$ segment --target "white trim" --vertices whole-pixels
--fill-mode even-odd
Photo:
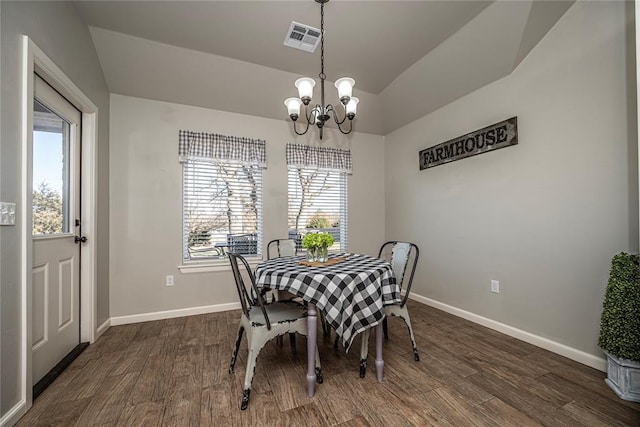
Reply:
[[[637,135],[640,135],[640,107],[639,103],[640,97],[640,6],[637,1],[633,1],[634,6],[635,20],[634,24],[635,28],[635,49],[636,85],[636,89],[635,93],[636,97],[635,101],[636,103],[636,117]],[[636,140],[637,158],[638,162],[640,162],[640,140]],[[636,172],[638,176],[636,177],[640,179],[640,168],[637,168]],[[640,226],[640,217],[638,226]]]
[[[188,264],[180,265],[177,267],[183,275],[184,274],[205,273],[210,272],[224,272],[231,271],[231,269],[228,261],[223,263],[221,262],[217,263],[195,264]]]
[[[22,131],[21,136],[22,152],[21,175],[21,189],[22,197],[20,201],[22,250],[21,257],[21,379],[21,400],[24,404],[25,412],[32,406],[32,353],[30,344],[31,340],[31,298],[32,240],[31,236],[32,214],[32,184],[31,180],[33,111],[34,83],[33,73],[37,72],[43,79],[82,112],[82,206],[82,233],[88,237],[88,241],[81,246],[81,341],[94,342],[96,337],[97,294],[96,290],[97,280],[96,261],[97,177],[97,148],[98,131],[97,122],[98,108],[26,34],[23,38],[22,88]]]
[[[235,302],[231,303],[204,306],[154,312],[131,315],[119,316],[110,318],[110,323],[112,326],[165,319],[210,313],[228,311],[242,308],[239,302]]]
[[[218,261],[203,263],[192,263],[180,265],[177,267],[183,275],[184,274],[204,273],[211,272],[230,272],[231,268],[229,262],[225,257],[224,261]],[[246,259],[250,266],[255,267],[265,259],[261,258],[254,257],[252,258],[246,258]]]
[[[97,322],[97,269],[96,265],[97,249],[97,178],[98,170],[97,153],[98,131],[98,113],[96,108],[94,113],[83,112],[82,137],[82,182],[81,195],[82,199],[81,210],[82,223],[81,228],[82,234],[87,237],[87,242],[82,244],[81,269],[81,284],[82,288],[81,297],[81,341],[93,343],[97,338],[96,326]]]
[[[26,413],[26,404],[25,400],[21,400],[8,411],[0,420],[0,427],[9,426],[16,424],[21,417]]]
[[[557,342],[485,317],[476,314],[411,292],[409,298],[413,300],[438,309],[513,337],[528,343],[547,350],[601,371],[606,372],[607,368],[607,360]]]
[[[30,171],[32,160],[33,99],[34,93],[34,46],[26,36],[24,36],[23,48],[22,104],[22,121],[21,142],[22,146],[21,179],[21,224],[20,237],[22,250],[21,257],[21,377],[21,400],[24,404],[24,410],[28,411],[32,405],[32,332],[31,321],[32,299],[31,293],[32,285],[32,229],[32,177]]]
[[[111,325],[111,319],[108,319],[105,321],[97,328],[95,337],[96,341]]]

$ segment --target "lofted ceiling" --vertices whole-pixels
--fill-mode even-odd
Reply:
[[[293,83],[298,76],[317,77],[320,70],[320,48],[313,54],[282,45],[290,24],[294,21],[320,28],[320,5],[312,0],[291,1],[75,1],[76,7],[90,29],[109,89],[113,93],[204,107],[283,120],[288,120],[282,100],[297,93]],[[361,99],[355,126],[360,131],[384,135],[512,72],[571,5],[572,1],[373,1],[331,0],[325,7],[325,71],[328,82],[347,75],[357,80],[353,93]],[[328,84],[329,102],[336,103],[333,85]]]

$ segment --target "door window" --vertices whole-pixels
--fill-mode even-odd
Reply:
[[[47,235],[67,233],[72,231],[70,209],[70,124],[57,115],[39,101],[34,99],[33,165],[33,235]]]

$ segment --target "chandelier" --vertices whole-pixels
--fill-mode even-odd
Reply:
[[[324,4],[330,0],[315,0],[321,7],[321,70],[319,74],[320,82],[320,103],[311,108],[309,107],[313,94],[313,89],[316,83],[314,79],[305,77],[299,78],[294,82],[300,96],[288,98],[283,102],[286,106],[296,134],[301,135],[306,134],[310,126],[315,124],[318,128],[320,139],[322,139],[324,124],[333,117],[339,130],[344,134],[349,134],[352,130],[352,121],[355,116],[359,99],[352,96],[352,89],[355,83],[352,78],[344,77],[336,80],[334,84],[337,89],[340,101],[344,108],[344,114],[341,120],[332,104],[325,104],[325,82],[326,76],[324,72]],[[306,126],[303,131],[299,132],[296,124],[299,117],[302,104],[304,107],[304,115]],[[342,126],[348,118],[349,126],[348,130],[343,129]]]

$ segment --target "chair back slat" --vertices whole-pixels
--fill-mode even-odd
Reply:
[[[228,252],[227,254],[229,258],[243,312],[249,318],[250,310],[255,306],[259,306],[266,322],[267,328],[270,329],[271,327],[265,306],[264,300],[258,289],[255,281],[255,277],[248,263],[244,257],[236,253]],[[240,267],[238,262],[239,260],[243,267]],[[245,276],[247,278],[248,284],[245,280]]]
[[[401,286],[406,269],[409,259],[409,254],[411,247],[409,243],[403,242],[396,242],[393,246],[392,250],[391,263],[396,279],[397,283]]]
[[[293,256],[297,255],[296,241],[293,239],[274,239],[268,243],[267,248],[267,259],[271,259],[275,257],[286,257]]]

